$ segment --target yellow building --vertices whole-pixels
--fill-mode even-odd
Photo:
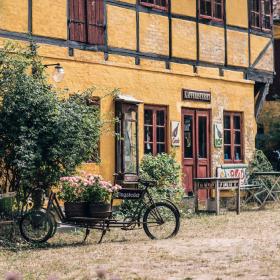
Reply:
[[[117,98],[103,98],[100,103],[102,115],[109,117],[115,114],[122,119],[116,126],[111,125],[111,131],[117,130],[123,136],[119,138],[112,133],[103,133],[100,142],[101,165],[86,164],[85,168],[101,174],[107,179],[112,180],[114,172],[123,172],[125,181],[134,180],[138,162],[145,153],[175,152],[177,160],[182,164],[186,191],[192,192],[192,181],[193,177],[215,176],[219,165],[238,166],[249,161],[252,157],[255,145],[256,124],[255,113],[272,80],[273,70],[273,40],[271,30],[271,0],[265,0],[265,5],[260,5],[260,0],[251,1],[253,6],[247,7],[249,1],[241,0],[97,0],[0,0],[0,38],[2,43],[7,39],[28,42],[30,36],[40,47],[38,51],[46,63],[60,63],[66,71],[64,81],[54,86],[61,88],[68,88],[73,91],[82,90],[95,85],[102,89],[119,88],[121,93]],[[101,97],[105,91],[101,90],[96,93]]]

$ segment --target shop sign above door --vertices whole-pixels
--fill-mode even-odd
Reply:
[[[185,89],[182,89],[182,99],[185,100],[190,100],[204,102],[211,102],[211,92],[207,91],[201,91]]]

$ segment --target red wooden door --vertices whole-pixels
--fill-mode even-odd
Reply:
[[[210,176],[210,113],[208,110],[188,109],[182,109],[182,142],[183,162],[184,184],[185,189],[187,193],[193,192],[193,178],[201,178]],[[200,196],[199,194],[200,199],[206,199],[206,192],[201,192]]]

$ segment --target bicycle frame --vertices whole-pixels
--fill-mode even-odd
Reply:
[[[127,221],[119,221],[115,219],[109,218],[105,218],[101,219],[101,218],[96,219],[99,224],[91,227],[97,229],[103,229],[104,225],[100,226],[100,222],[104,223],[105,221],[108,227],[116,227],[129,228],[130,225],[137,224],[139,228],[142,225],[141,218],[143,211],[155,203],[151,195],[148,190],[148,186],[144,186],[146,187],[142,191],[142,195],[137,199],[139,202],[136,208],[133,212],[131,216],[125,217],[126,218],[131,218],[131,220],[126,222]],[[83,221],[81,218],[78,224],[74,219],[70,219],[66,217],[62,210],[55,192],[51,192],[48,203],[46,211],[49,212],[53,209],[62,223],[72,224],[76,226],[83,227]],[[84,227],[88,227],[87,219],[85,216],[84,223]],[[113,204],[114,199],[119,199],[119,197],[111,198],[111,207]],[[148,199],[148,203],[145,202],[145,197],[149,198]],[[128,197],[123,199],[129,199]]]

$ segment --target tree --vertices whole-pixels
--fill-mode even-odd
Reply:
[[[59,99],[53,87],[47,81],[44,67],[36,53],[36,47],[24,48],[8,43],[0,52],[0,166],[1,186],[10,191],[16,191],[23,201],[33,189],[40,187],[45,190],[57,184],[61,176],[73,174],[78,165],[90,159],[97,154],[101,125],[100,114],[98,106],[89,106],[88,102],[94,89],[90,89],[82,93],[76,93],[65,99]]]

